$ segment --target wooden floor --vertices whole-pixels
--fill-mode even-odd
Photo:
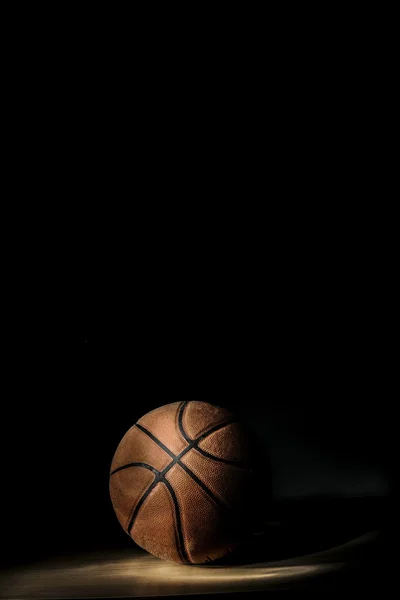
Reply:
[[[137,597],[197,595],[254,591],[282,588],[318,578],[323,578],[348,567],[354,557],[360,556],[360,548],[368,548],[380,534],[376,531],[372,531],[339,546],[321,552],[274,562],[259,562],[219,566],[185,566],[160,560],[140,550],[109,551],[66,557],[58,557],[34,564],[14,566],[0,573],[0,598],[6,600],[32,600],[104,598],[133,598]]]

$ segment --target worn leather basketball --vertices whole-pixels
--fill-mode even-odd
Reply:
[[[139,546],[159,558],[189,564],[200,564],[214,561],[225,556],[238,546],[246,533],[250,521],[248,507],[251,496],[252,461],[248,433],[228,410],[203,401],[185,401],[164,405],[146,414],[128,430],[117,447],[111,466],[109,487],[112,504],[120,524]]]

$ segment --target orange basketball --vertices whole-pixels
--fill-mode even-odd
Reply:
[[[117,517],[122,527],[140,547],[160,558],[187,564],[201,564],[221,558],[238,546],[250,520],[246,508],[251,476],[250,447],[245,429],[227,410],[202,401],[187,401],[168,404],[149,412],[127,431],[118,446],[112,461],[110,475],[110,496]]]

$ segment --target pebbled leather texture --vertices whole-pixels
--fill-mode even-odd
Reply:
[[[110,474],[110,493],[113,506],[120,524],[141,548],[162,559],[191,564],[201,564],[222,558],[238,544],[246,524],[246,506],[251,504],[251,497],[255,492],[248,437],[240,423],[232,423],[234,416],[225,409],[201,401],[188,401],[165,405],[143,416],[123,437],[113,457]]]

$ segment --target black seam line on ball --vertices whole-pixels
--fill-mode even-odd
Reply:
[[[172,486],[170,482],[163,478],[161,480],[166,486],[170,493],[174,503],[175,509],[176,524],[177,528],[178,536],[177,544],[178,548],[178,552],[182,561],[187,564],[191,563],[187,554],[184,541],[180,511],[178,501],[175,491]]]
[[[201,435],[195,440],[196,444],[200,443],[202,441],[217,431],[237,422],[237,419],[233,418],[215,426]]]
[[[178,501],[175,491],[170,482],[165,479],[162,473],[157,472],[156,478],[143,495],[137,505],[133,513],[128,526],[128,534],[130,534],[132,528],[142,506],[150,494],[160,482],[164,483],[168,489],[172,497],[175,509],[176,523],[178,536],[177,545],[178,553],[183,563],[192,564],[187,553],[184,542],[181,519]]]
[[[110,477],[116,473],[131,467],[141,467],[147,469],[158,475],[161,473],[159,471],[150,465],[146,463],[138,462],[131,462],[133,463],[129,463],[117,468],[110,473]]]
[[[183,415],[186,408],[189,403],[189,401],[185,401],[181,406],[179,412],[178,419],[178,423],[179,429],[182,435],[186,441],[190,443],[193,441],[186,433],[183,426]]]
[[[210,430],[191,442],[179,455],[175,455],[159,440],[145,428],[139,424],[135,424],[158,445],[168,453],[173,459],[161,473],[161,477],[164,477],[167,472],[176,464],[182,467],[185,471],[203,490],[213,501],[216,504],[220,507],[227,508],[227,505],[218,498],[185,464],[180,461],[181,458],[192,449],[196,447],[198,443],[216,431],[223,428],[236,421],[237,420],[232,419],[224,423],[216,426],[215,426]]]
[[[128,534],[130,534],[130,532],[136,519],[139,512],[144,502],[152,491],[153,491],[160,481],[160,477],[158,474],[155,479],[151,485],[146,490],[136,506],[136,507],[133,513],[128,526]]]
[[[186,401],[182,403],[182,404],[179,410],[178,420],[178,424],[180,431],[182,435],[189,444],[198,443],[213,433],[233,423],[237,422],[237,419],[233,418],[221,424],[217,425],[210,429],[194,440],[191,439],[186,432],[183,426],[183,418],[184,412],[190,401]]]
[[[149,431],[144,427],[138,423],[135,424],[136,428],[137,427],[144,433],[149,437],[160,447],[171,457],[174,458],[177,456],[174,453],[157,438]]]
[[[211,459],[227,464],[231,464],[240,468],[246,468],[238,462],[230,461],[215,456],[208,453],[197,446],[202,440],[216,431],[225,427],[236,421],[231,420],[213,428],[208,432],[200,436],[196,440],[192,440],[188,446],[178,455],[173,454],[162,442],[141,425],[137,424],[135,425],[155,442],[158,446],[165,450],[173,459],[162,472],[164,474],[177,463],[182,464],[178,461],[189,451],[194,448],[203,455]],[[133,463],[129,463],[118,468],[111,472],[110,476],[124,469],[137,466],[149,469],[157,475],[161,472],[146,463],[136,462]]]
[[[197,446],[193,449],[209,459],[241,469],[247,469],[248,465],[242,461],[239,461],[224,459],[209,453],[200,448],[200,447]]]
[[[160,477],[163,478],[168,471],[176,464],[180,465],[185,471],[205,492],[219,507],[226,507],[226,505],[214,495],[212,491],[183,463],[179,460],[182,457],[194,447],[197,441],[197,440],[194,441],[185,448],[179,455],[175,455],[159,440],[145,428],[140,425],[140,429],[162,448],[168,450],[169,455],[174,458],[160,474]]]
[[[223,508],[228,508],[228,506],[216,496],[214,494],[188,467],[183,463],[179,461],[176,462],[203,490],[213,501],[218,507]]]

